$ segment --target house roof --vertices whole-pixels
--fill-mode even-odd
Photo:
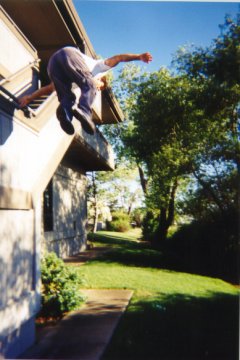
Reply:
[[[45,70],[50,56],[58,49],[67,45],[76,45],[84,52],[96,59],[96,54],[79,17],[71,0],[38,0],[30,1],[8,0],[0,0],[0,4],[4,7],[11,17],[18,25],[29,40],[37,50],[42,62],[41,66]],[[102,102],[103,114],[103,124],[117,123],[123,121],[123,114],[117,102],[110,89],[108,89],[103,92]]]

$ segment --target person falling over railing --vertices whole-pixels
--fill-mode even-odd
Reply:
[[[83,128],[87,133],[94,134],[95,130],[95,126],[92,117],[92,105],[96,95],[96,90],[102,90],[106,88],[107,84],[105,75],[107,71],[119,64],[120,62],[141,61],[148,63],[153,60],[151,54],[148,52],[140,54],[124,54],[116,55],[106,59],[100,59],[96,60],[91,58],[84,54],[78,49],[74,47],[63,47],[52,55],[49,61],[47,69],[51,82],[50,84],[41,88],[30,94],[19,98],[19,106],[24,107],[35,99],[44,95],[50,95],[55,89],[60,103],[57,109],[57,117],[64,131],[70,134],[74,134],[74,128],[72,124],[73,117],[77,118],[81,123]],[[81,94],[78,103],[76,103],[76,97],[72,89],[73,82],[77,84],[81,91]]]

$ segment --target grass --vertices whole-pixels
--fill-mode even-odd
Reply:
[[[111,250],[100,258],[91,260],[79,269],[85,280],[87,288],[120,289],[134,289],[134,294],[127,310],[122,319],[102,359],[123,360],[129,359],[194,360],[200,360],[204,359],[215,360],[238,360],[238,300],[239,292],[235,287],[223,280],[172,270],[169,261],[160,253],[150,248],[147,244],[136,241],[140,236],[139,230],[135,229],[128,233],[98,232],[94,237],[94,246],[108,246]]]

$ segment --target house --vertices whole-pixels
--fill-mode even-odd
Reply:
[[[71,0],[52,0],[38,1],[0,0],[0,175],[0,332],[0,357],[15,358],[35,341],[35,316],[40,306],[40,257],[43,250],[55,251],[61,257],[73,255],[86,247],[86,230],[87,212],[86,199],[86,171],[110,170],[114,168],[113,150],[100,131],[102,124],[115,124],[123,120],[123,115],[110,89],[98,93],[94,106],[94,121],[97,126],[96,135],[90,135],[84,132],[78,121],[74,119],[75,135],[67,135],[61,128],[56,116],[58,101],[55,93],[36,101],[25,111],[18,109],[13,96],[18,97],[33,91],[47,83],[46,68],[49,57],[58,49],[67,45],[76,45],[89,56],[97,57]]]

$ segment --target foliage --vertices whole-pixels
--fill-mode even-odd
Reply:
[[[196,220],[209,219],[213,220],[220,211],[223,215],[233,211],[237,212],[238,202],[238,177],[237,170],[232,165],[228,166],[225,166],[222,170],[217,166],[210,172],[210,168],[207,174],[202,173],[202,181],[204,181],[204,187],[198,187],[194,189],[194,183],[189,185],[185,190],[185,194],[177,201],[178,213],[192,216],[193,213]]]
[[[112,220],[107,222],[107,229],[111,231],[115,231],[124,232],[130,229],[130,219],[129,215],[122,211],[116,211],[112,213]]]
[[[159,214],[158,214],[152,210],[149,210],[145,215],[143,220],[142,227],[143,240],[153,242],[153,237],[157,229],[158,224],[158,220]]]
[[[226,16],[225,23],[221,28],[221,35],[215,39],[212,46],[206,49],[198,48],[180,53],[174,61],[181,74],[185,75],[197,84],[196,93],[195,106],[202,110],[203,116],[207,119],[211,119],[213,124],[212,139],[209,137],[209,151],[206,155],[213,159],[232,160],[235,164],[239,164],[239,132],[238,134],[239,116],[240,80],[239,61],[240,23],[240,14],[234,20]]]
[[[83,296],[79,292],[78,288],[82,281],[77,271],[66,266],[62,260],[58,258],[56,254],[52,252],[53,253],[47,253],[41,261],[42,292],[42,308],[40,312],[40,316],[49,317],[57,317],[62,315],[66,312],[74,309],[81,305],[84,300]]]
[[[146,210],[145,208],[136,208],[132,211],[131,216],[131,221],[135,223],[137,227],[141,227],[145,214]]]
[[[174,61],[175,73],[163,68],[152,74],[143,73],[136,67],[125,67],[120,76],[120,81],[117,88],[119,97],[128,119],[128,126],[123,126],[121,139],[125,147],[123,153],[145,169],[145,174],[147,178],[146,205],[148,209],[155,209],[159,214],[155,240],[160,241],[166,238],[169,227],[173,224],[176,207],[176,196],[178,199],[182,184],[187,178],[195,182],[195,189],[191,196],[199,199],[204,194],[205,199],[202,203],[202,214],[211,208],[212,212],[224,211],[231,206],[233,199],[226,190],[225,185],[229,186],[236,195],[236,182],[231,180],[235,175],[237,165],[240,169],[239,128],[239,105],[240,101],[239,68],[240,16],[235,19],[227,18],[218,38],[214,40],[211,46],[205,49],[193,47],[192,49],[182,48],[177,54]],[[197,219],[200,213],[193,211],[191,215]]]
[[[100,217],[102,216],[105,221],[106,217],[104,219],[104,208],[108,207],[112,211],[113,211],[120,207],[123,208],[130,214],[133,209],[141,202],[143,196],[141,190],[138,188],[131,187],[131,183],[137,181],[137,171],[136,166],[127,161],[125,161],[119,164],[117,163],[114,171],[110,172],[94,172],[94,183],[93,180],[93,176],[92,175],[89,182],[88,193],[89,209],[91,210],[95,207],[97,207]]]
[[[214,213],[214,217],[206,218],[199,220],[183,226],[161,245],[161,250],[168,254],[173,254],[177,257],[176,264],[184,271],[199,273],[218,277],[222,277],[232,282],[238,282],[238,249],[239,245],[238,240],[238,215],[236,209],[231,209],[223,215],[222,213]]]
[[[221,34],[213,41],[213,45],[205,49],[203,48],[193,48],[192,51],[188,51],[184,48],[181,48],[177,54],[177,62],[175,58],[175,64],[180,72],[190,73],[192,77],[205,77],[210,75],[214,77],[215,80],[222,84],[226,82],[230,88],[232,84],[240,84],[239,63],[239,43],[240,31],[239,27],[240,21],[240,16],[239,12],[234,20],[227,15],[226,15],[224,24],[220,26]]]

